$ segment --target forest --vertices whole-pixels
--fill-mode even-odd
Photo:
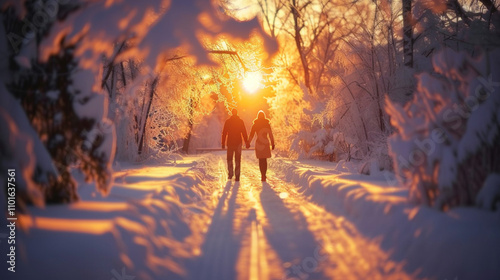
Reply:
[[[500,15],[496,3],[489,0],[473,1],[289,1],[285,0],[221,1],[214,11],[211,3],[193,2],[197,9],[190,10],[190,0],[141,4],[108,2],[88,4],[84,1],[39,1],[5,2],[2,12],[3,32],[2,98],[4,125],[3,142],[3,167],[13,162],[25,170],[26,200],[33,202],[70,202],[77,199],[71,169],[79,170],[103,192],[107,192],[110,185],[111,164],[113,159],[138,162],[154,157],[173,159],[175,154],[193,154],[197,148],[217,147],[222,123],[232,108],[239,108],[249,112],[261,108],[267,111],[276,134],[278,155],[294,158],[316,158],[329,161],[365,161],[381,170],[395,171],[399,178],[412,189],[411,198],[418,202],[442,208],[455,205],[471,205],[489,174],[499,172],[498,144],[497,88]],[[472,165],[476,166],[470,174],[459,172]],[[31,142],[33,152],[25,151],[27,142]]]
[[[385,184],[401,186],[407,191],[406,198],[410,204],[443,212],[462,207],[472,207],[498,213],[500,206],[500,14],[497,0],[146,0],[142,1],[36,0],[13,1],[2,0],[0,7],[0,92],[0,152],[1,182],[9,180],[5,170],[16,169],[17,212],[28,214],[33,207],[78,203],[82,198],[79,190],[92,186],[103,198],[112,192],[122,166],[175,166],[186,158],[207,150],[220,148],[223,126],[232,109],[237,109],[248,130],[259,109],[263,110],[270,121],[276,143],[272,158],[300,163],[320,162],[332,170],[339,166],[354,166],[349,172],[382,177]],[[7,208],[9,192],[6,185],[0,196],[2,210]],[[271,167],[286,173],[281,165],[271,163]]]

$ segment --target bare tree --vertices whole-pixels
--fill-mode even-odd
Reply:
[[[260,11],[263,16],[263,22],[265,26],[269,29],[270,34],[272,38],[276,39],[282,30],[283,26],[281,23],[285,21],[290,14],[286,9],[286,1],[282,0],[258,0],[257,3],[260,9]]]

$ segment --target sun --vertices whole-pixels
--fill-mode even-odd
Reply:
[[[252,94],[256,92],[260,89],[263,88],[262,79],[262,75],[261,73],[257,71],[258,72],[247,72],[242,82],[243,86],[248,93],[252,93]]]

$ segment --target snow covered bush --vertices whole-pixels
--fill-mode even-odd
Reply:
[[[63,20],[69,14],[78,10],[77,3],[59,3],[47,1],[28,1],[24,3],[25,13],[18,14],[17,7],[7,5],[3,7],[0,13],[1,22],[0,33],[2,44],[0,48],[5,57],[0,66],[2,73],[0,80],[1,85],[2,103],[1,113],[6,115],[2,118],[9,125],[2,130],[7,132],[2,141],[5,152],[0,160],[5,167],[15,167],[21,175],[18,186],[21,190],[19,204],[32,203],[40,205],[46,202],[51,203],[70,202],[78,199],[73,171],[77,170],[83,173],[88,181],[95,181],[98,190],[106,194],[109,189],[111,178],[111,163],[114,153],[114,133],[112,124],[104,118],[104,96],[92,90],[92,72],[81,68],[76,50],[81,38],[68,42],[63,35],[56,44],[58,49],[52,53],[44,60],[40,60],[41,43],[57,20]]]
[[[299,158],[317,158],[332,161],[337,161],[341,159],[349,161],[352,155],[352,141],[341,132],[335,129],[321,128],[313,132],[303,131],[291,136],[293,140],[291,145],[290,152]]]
[[[50,156],[44,148],[40,140],[36,137],[36,133],[31,126],[22,108],[19,104],[3,85],[0,85],[0,166],[3,170],[14,169],[16,174],[16,196],[18,199],[17,203],[23,209],[25,203],[30,203],[38,205],[44,205],[44,196],[42,191],[33,180],[36,169],[40,175],[58,175],[52,162]],[[0,206],[7,202],[6,189],[0,192]],[[37,181],[48,182],[48,177],[38,176]],[[7,182],[7,172],[0,175],[0,179]]]
[[[79,199],[76,190],[77,185],[70,171],[75,168],[82,171],[88,181],[95,181],[98,189],[106,194],[108,190],[111,173],[108,164],[110,156],[105,146],[111,124],[97,121],[102,118],[93,106],[95,102],[103,102],[102,96],[86,89],[78,80],[77,62],[73,55],[74,47],[68,47],[49,57],[48,61],[43,63],[33,61],[32,69],[21,69],[16,75],[15,79],[8,86],[13,95],[18,98],[32,126],[35,130],[49,153],[57,169],[57,177],[52,174],[46,174],[41,170],[35,170],[35,180],[42,188],[47,202],[70,202]],[[36,179],[49,176],[48,181]]]
[[[320,156],[323,154],[333,156],[333,153],[325,154],[324,148],[329,140],[327,138],[328,134],[325,129],[319,129],[315,132],[305,131],[301,131],[291,136],[292,140],[290,149],[292,157],[296,157],[300,159],[304,158],[308,158],[313,156]]]
[[[394,161],[397,174],[402,183],[410,189],[410,199],[415,202],[430,205],[441,210],[460,205],[474,205],[481,188],[489,175],[500,171],[500,51],[485,52],[480,59],[474,59],[463,53],[458,53],[449,49],[445,49],[433,56],[433,66],[435,73],[424,73],[417,76],[418,86],[412,100],[404,106],[386,99],[386,110],[396,131],[388,140],[390,153]]]

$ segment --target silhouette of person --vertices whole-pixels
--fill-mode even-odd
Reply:
[[[248,141],[247,132],[243,121],[237,115],[238,111],[234,108],[232,111],[232,116],[226,120],[223,128],[222,137],[222,149],[225,149],[226,137],[227,139],[227,155],[228,175],[228,179],[232,179],[234,173],[235,176],[235,181],[240,181],[241,152],[242,154],[242,136],[248,148]],[[233,170],[233,155],[235,160],[234,171]]]
[[[269,121],[266,117],[264,111],[260,110],[257,115],[257,118],[253,122],[247,147],[249,147],[249,143],[253,138],[255,133],[257,136],[255,146],[255,150],[256,156],[259,160],[259,167],[261,174],[261,181],[265,182],[267,178],[266,179],[267,165],[267,158],[271,158],[271,153],[270,144],[273,150],[275,149],[274,139]]]

